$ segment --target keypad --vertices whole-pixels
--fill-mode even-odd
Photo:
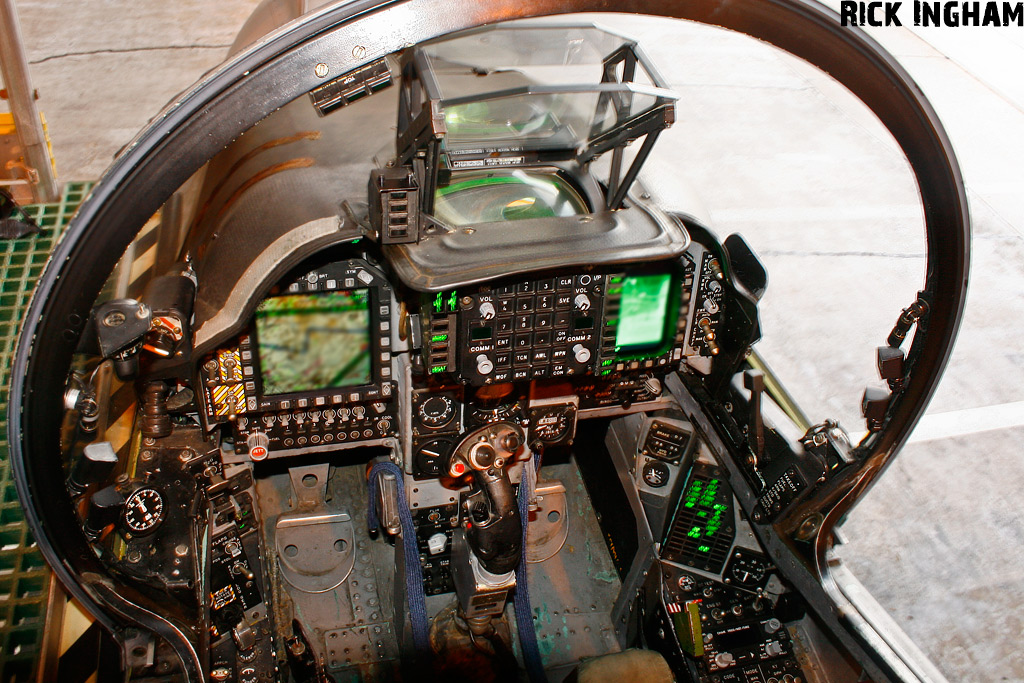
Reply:
[[[461,361],[462,376],[477,385],[489,382],[516,381],[589,373],[594,370],[603,304],[604,274],[583,274],[519,281],[476,293],[472,305],[465,306],[460,313],[460,329],[477,330],[483,326],[493,328],[493,348],[480,343],[479,332],[474,343],[465,338],[461,349],[472,349]],[[494,310],[493,318],[484,319],[480,313],[481,302],[491,302]],[[479,361],[482,353],[490,363]]]

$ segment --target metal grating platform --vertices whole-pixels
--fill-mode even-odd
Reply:
[[[9,376],[21,320],[37,280],[50,253],[78,206],[92,187],[92,183],[67,183],[59,202],[24,207],[41,228],[40,233],[18,240],[0,241],[0,429],[3,433],[0,437],[0,681],[6,683],[32,680],[41,649],[50,573],[25,523],[11,472],[6,438]]]

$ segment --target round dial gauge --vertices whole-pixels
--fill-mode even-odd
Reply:
[[[420,474],[437,476],[441,474],[447,466],[448,460],[456,445],[454,439],[446,437],[438,437],[423,444],[417,448],[415,458]]]
[[[421,424],[431,429],[438,429],[445,426],[452,421],[456,413],[456,404],[450,397],[443,395],[433,395],[423,401],[418,407],[417,416]]]
[[[533,411],[531,430],[533,437],[548,445],[557,444],[572,436],[572,431],[574,424],[575,411],[571,406],[559,405]]]
[[[753,590],[763,586],[771,567],[767,559],[751,552],[737,549],[727,569],[726,574],[732,585]]]
[[[473,409],[473,417],[477,422],[484,423],[491,423],[501,421],[509,421],[518,422],[517,418],[521,416],[522,409],[519,402],[517,401],[512,403],[504,404],[492,408],[482,407],[477,407]]]
[[[165,516],[164,499],[160,492],[152,488],[140,488],[130,495],[124,506],[124,523],[128,530],[136,534],[148,533],[156,529],[162,522]]]

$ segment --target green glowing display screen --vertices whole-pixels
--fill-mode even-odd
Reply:
[[[718,500],[720,481],[714,478],[706,480],[696,479],[691,481],[683,497],[682,502],[684,509],[693,512],[693,521],[686,533],[687,537],[695,540],[698,544],[696,548],[697,553],[708,554],[723,524],[728,521],[729,506]]]
[[[736,534],[731,489],[715,468],[698,463],[694,465],[687,483],[675,511],[673,520],[662,547],[662,557],[667,560],[713,573],[720,573],[725,565]]]
[[[263,300],[256,312],[256,329],[262,386],[265,396],[365,384],[371,381],[371,370],[368,290],[359,290],[278,296]]]
[[[662,274],[638,275],[625,277],[621,283],[620,316],[615,340],[616,352],[627,353],[655,349],[664,343],[666,332],[666,318],[669,306],[671,277],[668,273]]]

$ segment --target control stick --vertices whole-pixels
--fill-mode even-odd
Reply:
[[[471,473],[473,483],[472,490],[463,501],[469,522],[465,533],[467,544],[484,569],[493,574],[505,574],[514,570],[519,562],[522,549],[522,522],[519,515],[515,493],[505,468],[524,445],[525,437],[521,428],[511,422],[496,422],[480,428],[468,434],[454,451],[449,463],[448,472],[451,476],[460,477]]]

